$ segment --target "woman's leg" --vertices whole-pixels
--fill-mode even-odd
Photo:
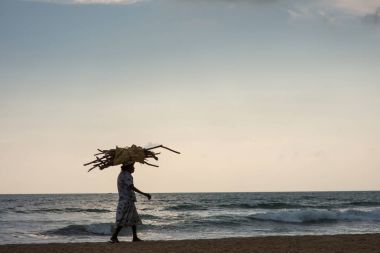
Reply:
[[[122,226],[117,226],[114,231],[110,239],[111,242],[119,242],[117,237],[122,228]]]
[[[134,242],[139,241],[143,241],[137,237],[137,229],[136,225],[133,225],[132,228],[133,236],[133,240]]]

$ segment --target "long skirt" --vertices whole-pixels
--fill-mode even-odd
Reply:
[[[116,217],[116,225],[119,226],[127,226],[140,225],[143,223],[142,222],[138,213],[134,202],[126,201],[119,201],[118,203]]]

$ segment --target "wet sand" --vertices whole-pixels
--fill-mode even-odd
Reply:
[[[270,253],[274,252],[293,253],[370,253],[380,253],[380,234],[366,234],[364,235],[305,236],[275,236],[263,237],[235,238],[196,240],[162,241],[147,241],[134,243],[128,242],[122,242],[118,244],[100,243],[61,243],[39,244],[24,244],[0,245],[0,253],[6,252],[9,253],[35,253],[39,252],[60,253],[162,253],[205,253],[228,252],[232,253],[245,252],[257,252]]]

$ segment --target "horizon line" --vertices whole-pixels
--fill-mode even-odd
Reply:
[[[207,191],[201,192],[203,191],[195,192],[151,192],[149,193],[156,194],[173,194],[178,193],[182,194],[213,193],[302,193],[323,192],[380,192],[380,190],[311,190],[309,191],[302,190],[298,191]],[[84,192],[80,193],[76,192],[77,193],[74,192],[70,193],[0,193],[0,195],[77,195],[84,194],[82,195],[89,194],[87,195],[94,194],[118,194],[118,192]]]

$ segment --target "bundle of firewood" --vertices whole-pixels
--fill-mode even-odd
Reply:
[[[152,166],[157,167],[159,166],[147,162],[147,158],[152,158],[158,160],[157,155],[161,154],[150,151],[157,148],[163,148],[178,154],[180,154],[180,152],[174,150],[169,148],[162,145],[155,146],[150,148],[144,148],[134,145],[130,146],[132,147],[127,147],[123,148],[117,147],[117,145],[115,149],[104,150],[98,149],[99,153],[95,154],[96,159],[88,163],[84,164],[84,166],[93,165],[88,171],[90,171],[95,168],[102,170],[108,167],[122,164],[138,162],[144,164]]]

